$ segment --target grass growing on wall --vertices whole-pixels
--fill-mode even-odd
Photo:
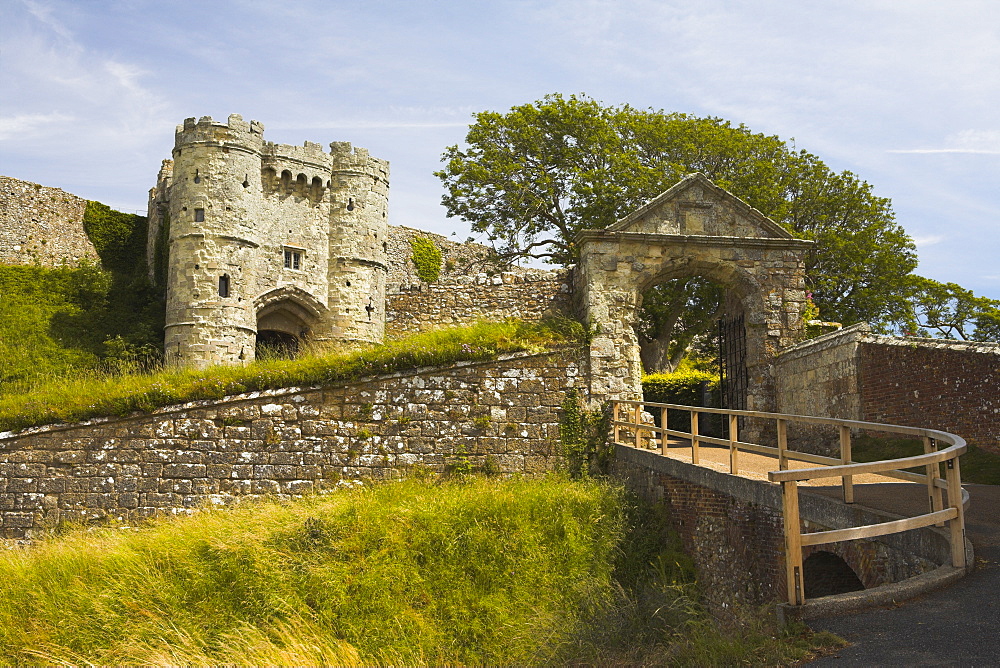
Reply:
[[[162,406],[196,400],[211,399],[251,391],[342,382],[366,376],[427,366],[494,359],[501,354],[544,349],[552,345],[576,341],[583,328],[573,321],[558,320],[536,323],[509,320],[496,323],[483,322],[472,326],[436,330],[356,351],[306,355],[292,360],[265,360],[246,366],[221,366],[203,370],[183,369],[166,369],[150,373],[122,374],[91,373],[68,379],[60,377],[37,383],[24,391],[0,396],[0,431],[61,422],[73,422],[95,417],[127,415],[135,411],[149,411]]]
[[[619,488],[600,482],[550,478],[499,481],[472,477],[451,483],[412,480],[285,502],[260,502],[157,523],[137,531],[114,529],[79,531],[0,556],[4,593],[0,600],[0,659],[4,664],[193,665],[484,665],[586,664],[775,665],[801,658],[827,637],[781,634],[760,619],[719,626],[703,613],[695,600],[690,563],[653,512],[629,499]]]

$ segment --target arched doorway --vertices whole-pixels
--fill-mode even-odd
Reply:
[[[321,321],[325,307],[311,295],[295,287],[284,287],[269,292],[257,298],[254,303],[257,314],[257,333],[255,355],[259,358],[289,358],[295,356],[301,352],[305,343],[311,338],[314,329]]]
[[[828,551],[816,551],[803,561],[803,586],[807,596],[811,599],[831,595],[859,591],[865,589],[864,585],[853,569],[840,556]]]
[[[795,239],[785,230],[702,175],[695,173],[606,230],[587,230],[579,233],[580,259],[576,272],[578,310],[594,332],[590,346],[590,394],[593,401],[641,398],[641,365],[635,327],[642,291],[664,280],[689,276],[702,276],[727,289],[727,310],[741,314],[746,333],[747,409],[766,411],[774,409],[774,386],[769,363],[776,353],[799,340],[802,330],[801,315],[805,302],[803,254],[812,242]]]

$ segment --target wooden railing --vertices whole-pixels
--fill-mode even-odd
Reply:
[[[952,565],[958,569],[966,566],[964,510],[969,495],[961,487],[959,456],[967,452],[966,442],[959,436],[938,430],[838,419],[624,400],[613,402],[614,443],[640,448],[659,446],[662,455],[668,455],[668,436],[690,440],[691,462],[699,465],[702,444],[720,445],[728,448],[729,472],[739,474],[739,456],[742,451],[777,457],[778,470],[767,472],[768,480],[781,485],[788,602],[800,606],[806,599],[803,583],[803,547],[880,536],[932,525],[949,527]],[[844,529],[801,533],[797,483],[824,478],[840,478],[845,504],[854,502],[853,476],[873,474],[927,485],[928,513],[905,519]],[[852,429],[922,438],[925,454],[917,456],[859,464],[852,461]],[[834,426],[839,432],[840,459],[791,450],[788,446],[788,423]],[[760,429],[773,419],[775,446],[739,441],[740,417],[754,419]],[[728,425],[728,436],[724,438],[699,433],[700,415],[721,415]],[[669,429],[668,419],[671,411],[683,411],[689,414],[690,431]],[[814,468],[787,470],[790,460],[822,465]],[[656,426],[651,419],[653,410],[659,412],[660,426]],[[923,466],[925,474],[901,470]],[[629,444],[622,441],[622,430],[630,431]],[[941,464],[945,466],[945,477],[941,477]],[[939,444],[948,446],[939,450]]]

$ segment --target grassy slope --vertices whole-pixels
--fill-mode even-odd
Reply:
[[[0,663],[58,662],[112,664],[499,664],[644,662],[713,665],[785,663],[804,654],[809,644],[828,638],[780,636],[760,620],[720,629],[699,611],[684,580],[684,559],[617,487],[552,477],[540,480],[468,480],[447,484],[411,480],[289,502],[258,503],[160,522],[139,531],[82,530],[0,557],[4,595],[0,600]]]
[[[866,436],[856,440],[852,448],[852,456],[855,461],[864,462],[900,458],[924,454],[922,440],[897,438],[875,438]],[[967,453],[960,458],[960,470],[962,483],[1000,484],[1000,455],[982,449],[970,444]],[[913,471],[923,474],[925,470],[921,469]]]
[[[115,211],[97,202],[87,202],[83,225],[101,260],[101,266],[85,265],[77,267],[0,266],[0,394],[16,391],[39,378],[71,375],[83,370],[115,368],[121,363],[137,357],[157,357],[162,346],[163,302],[160,292],[152,288],[147,280],[145,259],[146,221],[144,217]]]
[[[317,385],[354,379],[367,375],[465,361],[496,359],[499,354],[543,349],[549,346],[579,339],[582,327],[570,321],[552,321],[542,324],[506,321],[432,331],[354,352],[308,355],[292,360],[274,360],[258,362],[248,366],[223,366],[203,370],[169,369],[143,374],[78,374],[72,379],[57,378],[35,385],[30,391],[0,396],[0,431],[60,422],[72,422],[99,416],[118,416],[186,401],[217,398],[242,392],[305,385]]]

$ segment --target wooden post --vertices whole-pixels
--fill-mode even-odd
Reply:
[[[613,419],[615,423],[617,423],[620,419],[619,409],[621,405],[616,401],[613,405]],[[614,424],[614,442],[619,445],[620,442],[620,427],[618,424]]]
[[[802,552],[797,485],[795,481],[782,482],[782,499],[785,539],[786,584],[788,593],[788,602],[792,605],[801,605],[805,599],[805,594],[803,584],[803,571]]]
[[[738,440],[738,417],[735,415],[729,415],[730,453],[730,472],[734,475],[738,473],[738,449],[736,444]]]
[[[954,457],[945,462],[949,506],[957,510],[956,518],[949,520],[952,560],[953,566],[957,568],[966,568],[964,513],[962,501],[962,492],[960,478],[960,467],[958,457]]]
[[[661,407],[661,452],[665,457],[668,453],[668,437],[666,431],[668,427],[668,409],[665,407]]]
[[[779,470],[786,470],[788,466],[788,461],[786,453],[787,449],[787,421],[783,419],[777,419],[776,423],[777,431],[777,441],[779,465]]]
[[[940,466],[937,462],[933,464],[928,464],[925,468],[925,472],[927,479],[926,483],[929,503],[929,512],[935,512],[942,509],[942,498],[935,481],[940,477]],[[929,437],[923,437],[923,445],[925,454],[937,451],[937,447],[936,440]],[[944,527],[944,522],[940,522],[935,525],[939,527]]]
[[[850,428],[846,426],[840,426],[840,439],[841,463],[845,465],[852,463],[852,449]],[[844,502],[849,504],[854,502],[853,476],[845,474],[842,478],[842,482]]]
[[[690,410],[690,427],[692,450],[692,463],[696,465],[699,464],[699,414],[697,410]]]
[[[640,421],[642,409],[642,404],[636,404],[633,416],[634,440],[634,447],[638,450],[641,446],[641,438]]]

